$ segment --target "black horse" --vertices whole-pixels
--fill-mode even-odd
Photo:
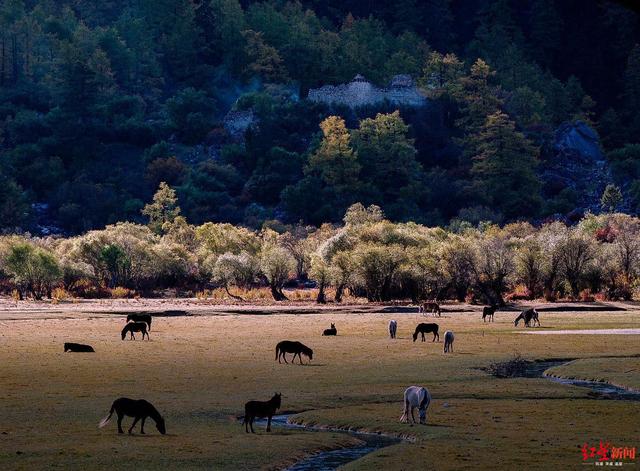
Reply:
[[[494,315],[496,311],[496,306],[486,306],[484,307],[483,308],[483,312],[482,316],[483,322],[486,322],[486,318],[488,318],[490,323],[494,321]]]
[[[135,340],[134,332],[142,332],[143,341],[146,334],[148,341],[149,339],[149,335],[147,329],[147,324],[143,322],[132,322],[127,324],[126,324],[121,333],[122,340],[124,340],[126,336],[127,332],[129,332],[132,340]]]
[[[330,329],[326,329],[324,330],[322,335],[325,336],[336,336],[337,334],[337,330],[334,324],[332,323],[331,322],[331,327]]]
[[[246,433],[249,433],[248,427],[251,427],[251,433],[255,433],[253,427],[253,423],[256,418],[268,418],[266,431],[271,432],[271,420],[277,409],[281,408],[281,399],[282,395],[279,393],[275,393],[273,397],[268,401],[250,401],[245,404],[245,412],[243,426],[244,424]]]
[[[145,400],[135,400],[122,397],[113,402],[108,416],[103,419],[99,424],[99,428],[106,426],[115,411],[118,418],[118,433],[122,435],[122,420],[124,416],[134,417],[134,421],[128,431],[130,435],[134,427],[139,420],[141,420],[141,434],[145,434],[144,429],[145,420],[149,417],[155,421],[156,427],[163,436],[166,432],[165,420],[151,403]]]
[[[151,328],[152,316],[149,314],[138,314],[135,313],[127,315],[127,322],[144,322],[148,325],[148,329],[150,332]]]
[[[437,338],[439,342],[439,334],[438,332],[439,328],[438,324],[432,323],[421,323],[417,325],[417,326],[413,334],[413,339],[414,343],[417,340],[418,334],[421,334],[423,343],[425,340],[425,333],[433,333],[433,343]]]
[[[536,321],[539,327],[540,323],[537,310],[532,308],[532,309],[523,310],[517,318],[515,319],[514,324],[517,327],[520,320],[524,320],[525,327],[531,327],[531,321],[533,321],[533,325],[535,328]]]
[[[296,341],[282,341],[277,344],[276,349],[276,355],[275,359],[277,359],[279,363],[281,363],[280,359],[283,358],[286,364],[288,361],[286,359],[286,353],[293,353],[294,355],[292,360],[292,364],[293,363],[297,355],[302,365],[301,354],[303,354],[309,358],[311,361],[313,357],[313,350],[306,346],[300,342]]]
[[[76,352],[95,352],[95,350],[91,346],[83,344],[73,343],[64,343],[64,352],[69,352],[67,351]]]

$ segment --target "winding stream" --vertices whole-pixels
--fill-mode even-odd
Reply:
[[[401,443],[402,439],[384,434],[348,431],[334,428],[324,428],[294,424],[288,422],[290,415],[280,415],[272,417],[272,425],[278,427],[294,429],[301,429],[316,432],[333,432],[347,434],[357,438],[361,442],[353,446],[327,451],[317,453],[310,456],[299,461],[287,469],[287,471],[332,471],[343,465],[356,460],[372,452],[385,447]]]
[[[384,434],[348,431],[334,428],[325,428],[293,424],[287,421],[292,414],[274,416],[272,420],[272,426],[293,429],[301,429],[316,432],[333,432],[347,434],[357,438],[362,443],[349,447],[316,453],[299,461],[287,469],[287,471],[332,471],[341,466],[356,460],[370,453],[391,445],[402,443],[402,439]],[[625,400],[640,401],[640,392],[632,391],[606,383],[582,380],[559,378],[543,374],[547,369],[564,364],[566,360],[532,362],[525,373],[525,377],[532,378],[545,378],[551,381],[566,385],[587,388],[599,399]]]

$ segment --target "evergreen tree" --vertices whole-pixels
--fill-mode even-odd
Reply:
[[[388,202],[396,201],[404,189],[416,182],[422,172],[421,166],[416,160],[416,150],[414,146],[414,140],[408,137],[409,128],[404,122],[400,115],[399,110],[389,114],[377,114],[375,118],[368,118],[361,121],[358,129],[353,132],[353,142],[362,166],[362,176],[364,181],[369,184],[379,192],[383,201]]]
[[[496,74],[488,64],[479,58],[472,66],[469,74],[461,77],[459,79],[453,90],[453,97],[460,103],[462,117],[456,123],[459,127],[467,133],[474,133],[483,126],[487,116],[499,110],[503,102],[498,93],[499,89],[490,84],[491,77]]]
[[[541,202],[540,193],[540,182],[536,174],[537,160],[537,150],[526,137],[515,129],[515,125],[506,114],[499,111],[488,116],[482,128],[470,138],[474,150],[472,167],[473,187],[480,199],[503,212],[506,217],[511,218],[520,215],[534,216]]]
[[[319,147],[310,157],[306,172],[319,175],[325,184],[332,187],[340,193],[354,189],[358,182],[358,175],[360,171],[357,155],[351,147],[351,137],[343,119],[336,116],[330,116],[320,123],[323,137]]]
[[[556,6],[556,2],[552,0],[535,0],[531,6],[530,19],[530,36],[531,40],[530,49],[531,52],[541,66],[549,68],[553,66],[561,46],[563,23]]]
[[[629,134],[635,136],[632,141],[638,142],[637,134],[640,134],[640,113],[637,111],[640,110],[640,44],[636,44],[631,51],[628,57],[624,80],[624,90],[623,94],[624,100],[624,109],[628,122]]]
[[[247,74],[260,76],[269,82],[284,82],[288,80],[288,74],[278,51],[275,47],[269,45],[265,43],[262,32],[257,32],[250,30],[246,30],[243,34],[246,44],[245,51],[248,57],[249,61],[247,68]]]
[[[462,77],[464,64],[455,54],[448,54],[444,55],[436,51],[430,53],[425,63],[423,70],[423,74],[420,82],[429,89],[437,96],[449,91],[452,85]]]

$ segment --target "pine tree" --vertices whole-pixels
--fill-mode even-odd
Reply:
[[[158,234],[166,232],[165,224],[173,222],[180,213],[180,208],[177,204],[177,199],[175,191],[166,182],[161,182],[156,192],[153,197],[153,202],[146,205],[141,212],[145,215],[149,217],[149,226],[152,231]]]
[[[530,38],[532,43],[530,47],[531,54],[535,57],[537,62],[545,67],[550,67],[554,64],[561,45],[561,41],[563,25],[562,19],[557,11],[556,4],[553,0],[536,0],[532,3],[530,18]]]
[[[636,44],[628,56],[624,84],[624,94],[625,104],[627,109],[636,113],[640,107],[640,44]]]
[[[488,204],[500,210],[507,218],[525,215],[535,215],[540,203],[540,182],[536,174],[537,158],[537,150],[526,137],[515,129],[515,123],[504,113],[497,111],[487,117],[483,127],[469,139],[474,150],[472,159],[473,163],[471,171],[473,178],[473,188],[481,198],[485,199]]]
[[[330,116],[320,123],[323,136],[320,146],[310,157],[306,172],[313,174],[318,174],[325,184],[334,187],[336,191],[344,191],[357,184],[358,175],[360,171],[357,155],[351,147],[351,137],[343,119],[336,116]]]
[[[469,75],[460,78],[454,92],[454,96],[461,105],[461,109],[463,116],[457,124],[468,132],[473,132],[479,129],[483,124],[488,115],[496,112],[502,104],[502,100],[498,94],[498,88],[490,84],[490,79],[495,73],[488,64],[479,58],[472,66]]]
[[[378,113],[375,118],[370,118],[362,120],[358,129],[353,132],[354,147],[357,151],[362,167],[362,176],[365,181],[381,192],[385,201],[396,199],[401,193],[402,189],[414,183],[421,170],[420,164],[416,161],[416,151],[413,140],[408,137],[409,126],[405,124],[398,111],[388,114]]]
[[[624,114],[628,121],[628,134],[637,136],[640,132],[640,113],[637,112],[640,108],[640,45],[636,44],[630,53],[628,57],[624,80]]]
[[[423,75],[420,81],[425,86],[431,90],[437,96],[449,90],[454,83],[462,77],[464,64],[456,55],[451,53],[444,55],[434,51],[429,54],[423,69]]]
[[[288,74],[278,50],[264,41],[263,32],[256,32],[252,30],[248,30],[243,32],[246,43],[245,51],[250,61],[246,71],[251,75],[257,75],[263,78],[269,82],[283,82],[288,80]]]

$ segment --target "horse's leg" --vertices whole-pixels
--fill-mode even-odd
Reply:
[[[414,412],[415,409],[413,405],[411,407],[411,413],[412,423],[414,424],[416,423],[415,419]]]
[[[269,432],[271,431],[271,424],[272,416],[270,415],[269,414],[268,419],[266,431]]]
[[[128,431],[129,434],[131,434],[134,427],[136,425],[140,418],[139,417],[135,417],[133,422],[131,426]]]
[[[122,429],[122,423],[123,415],[118,412],[117,411],[118,416],[118,420],[117,422],[118,428],[118,432],[119,434],[123,434],[124,433]]]
[[[251,417],[249,424],[251,430],[251,434],[252,433],[256,434],[255,433],[253,426],[254,417]]]
[[[141,434],[145,434],[144,430],[144,426],[146,418],[147,417],[143,417],[141,420]]]
[[[246,415],[245,417],[244,423],[245,427],[245,432],[248,433],[249,433],[248,426],[249,422],[249,419]]]
[[[283,351],[282,353],[282,357],[284,360],[287,365],[288,363],[288,361],[286,359],[286,352]]]
[[[302,365],[303,363],[301,359],[301,354],[299,351],[298,355],[300,364]]]

